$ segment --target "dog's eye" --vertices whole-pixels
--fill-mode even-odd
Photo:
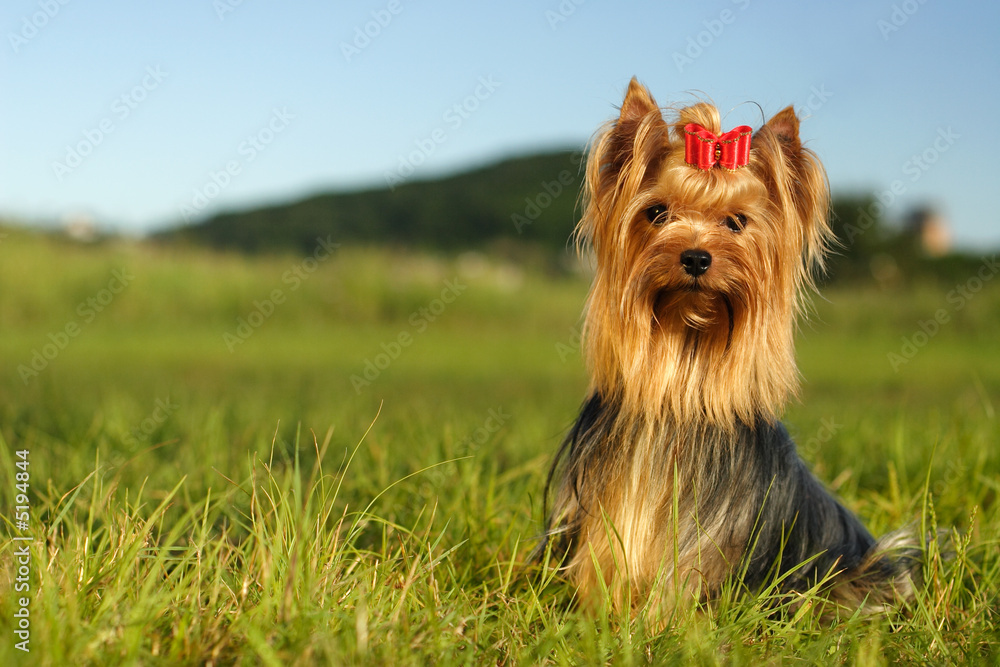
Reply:
[[[662,204],[656,204],[646,209],[645,212],[647,219],[650,223],[657,225],[663,224],[666,220],[667,207]]]
[[[724,220],[724,224],[733,232],[741,232],[745,227],[747,223],[747,218],[743,213],[728,217]]]

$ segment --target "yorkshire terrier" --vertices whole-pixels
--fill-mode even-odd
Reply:
[[[712,600],[729,581],[746,591],[822,591],[840,609],[880,611],[912,595],[922,550],[913,535],[901,530],[877,540],[809,471],[779,419],[787,399],[798,391],[793,334],[833,236],[828,222],[829,190],[824,169],[815,154],[801,144],[795,109],[785,108],[754,133],[747,125],[722,133],[718,109],[706,102],[683,108],[668,123],[647,89],[633,78],[617,118],[598,135],[589,153],[578,241],[594,255],[596,266],[585,314],[584,351],[591,377],[589,396],[554,461],[545,492],[555,494],[541,551],[552,548],[585,602],[599,603],[607,593],[616,609],[647,610],[663,617],[685,600]]]

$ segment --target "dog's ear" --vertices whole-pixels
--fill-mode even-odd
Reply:
[[[804,249],[804,270],[807,275],[814,275],[823,269],[824,261],[832,236],[828,218],[829,210],[829,188],[825,171],[817,156],[802,144],[799,133],[799,119],[790,105],[772,117],[754,138],[754,142],[760,141],[762,149],[771,148],[774,184],[780,192],[784,192],[783,202],[785,210],[795,213],[800,225],[802,245]]]
[[[668,145],[668,127],[659,108],[648,90],[633,77],[630,83],[617,119],[608,124],[595,138],[588,155],[584,193],[585,211],[576,232],[578,243],[583,246],[589,243],[598,248],[617,247],[610,239],[624,233],[628,226],[623,224],[621,207],[627,205],[651,175],[655,173]]]
[[[658,108],[649,90],[634,77],[630,81],[625,98],[620,110],[620,115],[617,125],[628,124],[638,122],[650,112]]]
[[[802,146],[799,137],[799,120],[792,106],[788,106],[770,119],[766,124],[771,130],[782,144],[783,150],[790,154],[796,154],[800,151]]]
[[[639,152],[649,153],[651,135],[658,135],[666,126],[661,113],[649,90],[633,77],[630,82],[618,118],[607,132],[601,144],[601,161],[611,173],[617,174],[631,162],[634,155]],[[640,143],[646,149],[641,151]]]

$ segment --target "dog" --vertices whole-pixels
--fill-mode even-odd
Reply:
[[[538,552],[555,554],[585,605],[598,605],[609,596],[613,607],[667,618],[684,601],[712,601],[729,581],[748,592],[820,590],[839,609],[877,613],[911,597],[919,575],[922,547],[909,531],[901,530],[876,539],[810,472],[779,419],[787,400],[798,391],[793,335],[834,237],[828,222],[829,188],[823,165],[799,139],[799,120],[791,106],[779,112],[754,133],[747,125],[723,133],[718,109],[703,101],[665,116],[646,87],[632,79],[618,116],[597,135],[589,150],[577,241],[595,260],[595,274],[586,305],[583,348],[590,376],[588,396],[552,464],[544,497],[553,499]]]

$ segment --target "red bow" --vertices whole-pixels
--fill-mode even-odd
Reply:
[[[728,170],[733,171],[748,164],[752,129],[748,126],[739,126],[719,136],[717,136],[697,123],[690,123],[685,126],[685,162],[702,170],[708,170],[717,164]]]

